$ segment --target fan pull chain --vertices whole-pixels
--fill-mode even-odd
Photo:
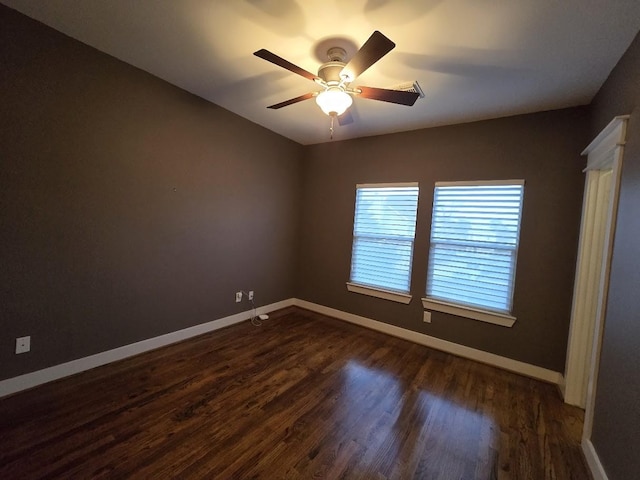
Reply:
[[[334,122],[335,114],[331,115],[330,116],[330,136],[330,140],[333,140],[334,124]]]

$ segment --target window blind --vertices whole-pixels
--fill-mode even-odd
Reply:
[[[436,184],[434,197],[427,283],[427,298],[504,313],[511,313],[524,186],[523,180],[510,182],[466,183],[454,183]]]
[[[377,186],[357,186],[354,222],[352,258],[350,279],[352,283],[406,293],[410,291],[410,280],[417,211],[418,183]]]

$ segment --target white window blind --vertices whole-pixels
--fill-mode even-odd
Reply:
[[[428,271],[427,280],[427,298],[502,313],[511,313],[522,207],[524,180],[513,181],[436,183],[434,198]]]
[[[418,183],[401,184],[358,185],[356,191],[352,257],[350,281],[355,284],[373,287],[399,292],[408,293],[410,289],[410,279],[416,221],[418,194]]]

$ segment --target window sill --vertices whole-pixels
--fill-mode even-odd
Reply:
[[[422,298],[423,307],[429,310],[433,310],[468,318],[489,323],[506,327],[512,327],[517,319],[510,315],[497,313],[449,303],[428,298]]]
[[[360,285],[349,282],[346,282],[347,289],[351,292],[362,294],[379,298],[405,304],[411,303],[412,295],[400,293],[373,287]]]

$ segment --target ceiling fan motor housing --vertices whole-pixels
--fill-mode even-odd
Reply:
[[[340,47],[333,47],[328,49],[327,54],[329,61],[321,65],[318,71],[318,76],[324,80],[329,85],[336,85],[340,84],[341,80],[340,74],[345,66],[346,51]]]
[[[318,76],[324,80],[328,85],[338,85],[341,80],[340,74],[345,66],[345,63],[340,61],[330,61],[323,64],[319,67]]]

